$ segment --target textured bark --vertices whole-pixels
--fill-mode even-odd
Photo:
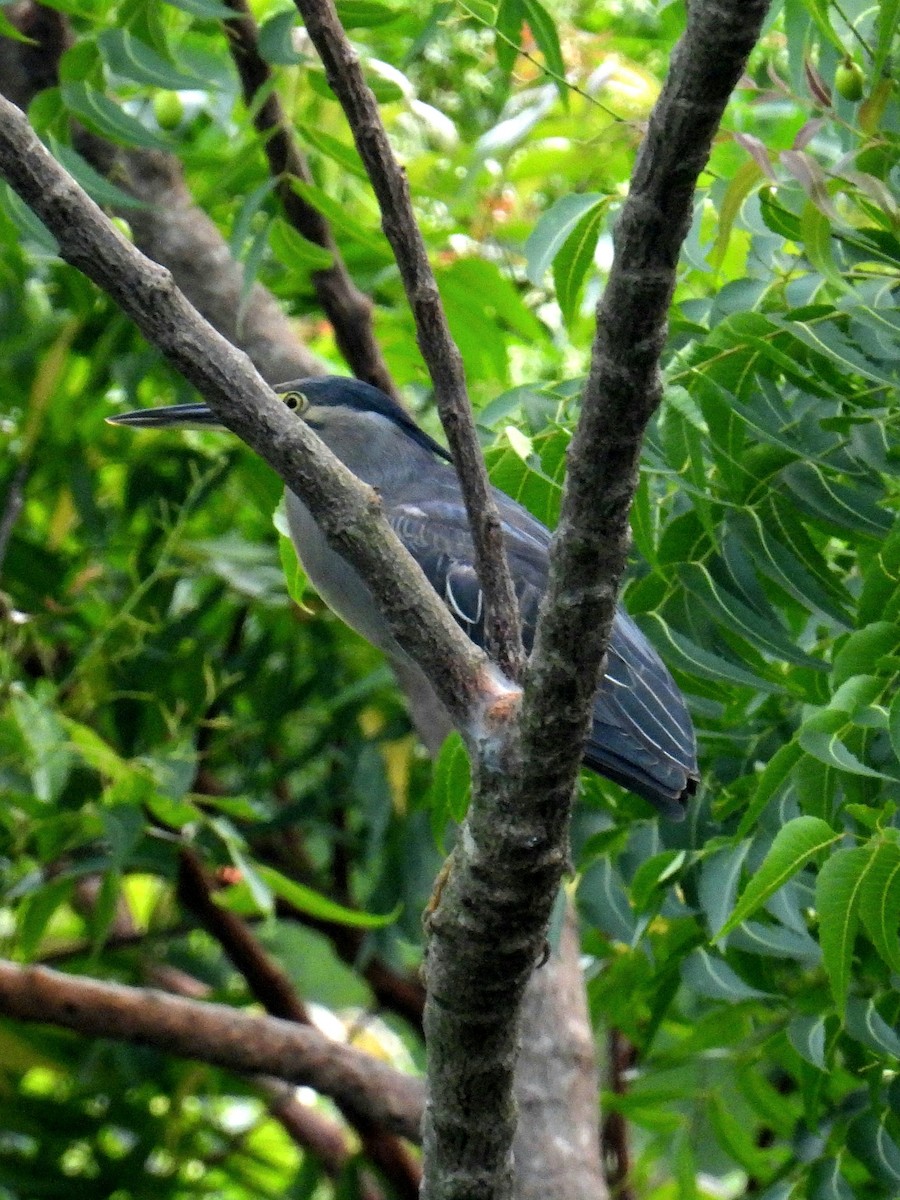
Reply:
[[[530,978],[522,1004],[522,1040],[515,1075],[515,1095],[518,1106],[518,1124],[513,1148],[516,1200],[608,1200],[600,1149],[598,1079],[594,1041],[586,1001],[580,961],[580,945],[576,916],[570,907],[566,911],[559,946]]]
[[[341,103],[379,203],[383,229],[393,250],[416,325],[418,344],[432,380],[437,405],[463,493],[475,550],[475,563],[485,603],[485,628],[488,651],[509,678],[518,680],[524,658],[517,602],[501,536],[501,527],[467,394],[462,359],[449,329],[423,239],[415,219],[405,172],[393,155],[375,98],[365,81],[359,61],[342,28],[332,0],[294,0],[322,60],[329,84]]]
[[[685,35],[673,55],[669,75],[651,118],[615,236],[615,258],[598,314],[598,334],[578,428],[569,453],[561,520],[552,546],[550,587],[542,607],[535,647],[526,671],[520,722],[511,722],[479,756],[471,808],[431,922],[425,1024],[429,1055],[424,1133],[426,1200],[505,1199],[513,1194],[512,1142],[516,1116],[510,1099],[519,1008],[526,982],[540,956],[542,939],[566,862],[571,799],[628,548],[628,520],[643,433],[660,397],[658,366],[680,247],[692,214],[693,192],[726,103],[760,31],[768,7],[764,0],[693,0]]]
[[[182,999],[155,990],[104,983],[39,967],[24,967],[0,959],[0,1015],[67,1028],[87,1036],[104,1037],[147,1046],[240,1072],[261,1072],[295,1084],[309,1086],[353,1112],[360,1122],[372,1121],[414,1142],[419,1136],[422,1100],[421,1080],[406,1075],[360,1051],[329,1040],[315,1030],[278,1019],[254,1016],[224,1005]]]

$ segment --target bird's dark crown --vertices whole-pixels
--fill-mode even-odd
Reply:
[[[404,408],[388,395],[373,385],[350,377],[334,376],[325,376],[295,380],[275,385],[274,390],[281,395],[295,391],[304,394],[313,406],[341,407],[364,413],[374,413],[386,418],[402,429],[405,434],[424,447],[447,461],[451,461],[448,451],[417,425]]]

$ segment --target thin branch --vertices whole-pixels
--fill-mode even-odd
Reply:
[[[324,66],[328,82],[342,106],[381,209],[383,229],[393,249],[415,322],[418,343],[434,386],[436,402],[462,488],[474,544],[477,573],[485,598],[487,644],[492,657],[511,680],[519,678],[524,657],[516,596],[504,549],[500,521],[486,470],[467,393],[462,360],[447,323],[427,251],[415,219],[406,176],[392,152],[375,99],[364,78],[359,61],[342,28],[332,0],[294,0]]]
[[[0,1014],[21,1020],[67,1028],[85,1036],[107,1038],[142,1045],[242,1073],[264,1073],[294,1084],[308,1086],[354,1112],[360,1122],[371,1121],[415,1142],[419,1139],[422,1104],[422,1081],[402,1073],[355,1048],[330,1041],[314,1029],[274,1018],[255,1016],[224,1005],[187,1000],[152,989],[130,987],[64,974],[42,967],[19,965],[0,959]]]
[[[567,860],[568,824],[572,795],[628,548],[628,521],[643,433],[660,399],[658,366],[680,247],[692,215],[694,188],[725,106],[759,34],[768,5],[764,0],[692,0],[686,32],[674,54],[669,75],[651,118],[615,236],[616,256],[598,315],[597,342],[578,429],[570,449],[562,515],[552,549],[550,586],[541,611],[538,638],[527,669],[520,725],[509,729],[498,754],[500,769],[484,762],[467,821],[454,853],[454,865],[432,916],[427,965],[426,1039],[429,1051],[425,1133],[425,1198],[510,1197],[514,1183],[510,1147],[516,1122],[510,1098],[519,1006],[525,982],[539,957],[549,915]]]
[[[284,970],[263,948],[244,921],[237,915],[215,903],[210,885],[200,859],[192,850],[184,847],[180,850],[177,892],[179,901],[192,913],[199,923],[220,945],[232,963],[246,981],[251,993],[270,1015],[305,1025],[311,1024],[306,1008]]]
[[[114,229],[101,211],[40,143],[22,113],[5,99],[0,99],[0,173],[58,239],[60,256],[103,288],[207,401],[219,418],[274,468],[292,490],[306,502],[330,544],[364,577],[398,642],[428,674],[459,728],[474,737],[487,711],[498,702],[508,703],[514,692],[457,625],[421,571],[385,521],[376,493],[357,479],[302,421],[298,421],[270,392],[247,359],[200,317],[174,285],[170,273],[147,259]]]
[[[259,52],[257,26],[245,0],[225,0],[236,16],[224,20],[230,49],[239,74],[246,105],[252,110],[254,126],[261,135],[272,175],[277,180],[276,191],[287,219],[304,238],[328,251],[332,258],[331,266],[312,272],[311,278],[318,300],[334,331],[339,350],[357,377],[373,384],[399,400],[399,396],[374,335],[372,320],[373,304],[370,298],[356,287],[337,246],[326,218],[298,194],[291,184],[292,177],[309,184],[313,178],[273,83],[272,71]]]

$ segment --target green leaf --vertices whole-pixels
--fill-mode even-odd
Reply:
[[[825,1051],[825,1015],[804,1015],[792,1018],[787,1028],[787,1036],[792,1046],[802,1058],[820,1070],[826,1070]]]
[[[894,841],[883,841],[877,844],[870,865],[863,882],[860,898],[859,914],[869,938],[883,960],[893,971],[900,972],[900,847]]]
[[[880,1120],[870,1111],[861,1115],[851,1123],[847,1132],[847,1145],[851,1152],[869,1168],[879,1182],[892,1189],[895,1195],[900,1184],[900,1149],[887,1132],[884,1122]]]
[[[208,80],[178,68],[126,29],[110,28],[101,32],[97,40],[106,61],[115,73],[136,83],[167,90],[216,88],[220,85],[214,80]]]
[[[758,163],[752,159],[748,159],[737,169],[726,189],[717,208],[718,214],[718,230],[715,243],[709,255],[709,263],[713,270],[718,271],[721,267],[727,251],[734,222],[748,194],[764,176]]]
[[[811,201],[807,201],[801,215],[801,233],[804,251],[812,264],[839,293],[852,291],[851,287],[835,260],[832,236],[832,220]]]
[[[581,220],[606,199],[599,193],[568,194],[560,198],[539,219],[525,245],[527,279],[536,286],[541,286],[544,275]]]
[[[741,666],[700,646],[672,628],[657,611],[636,614],[636,622],[661,649],[664,659],[670,667],[676,667],[698,677],[752,688],[757,691],[768,692],[777,692],[781,690],[779,685],[752,673]]]
[[[799,559],[794,552],[775,537],[773,527],[767,519],[775,505],[768,505],[765,512],[750,508],[735,516],[734,524],[747,548],[748,557],[755,567],[803,605],[848,627],[853,623],[848,608],[836,603],[833,590],[824,588],[815,573],[816,563],[810,571],[807,563]],[[845,598],[849,605],[850,596]]]
[[[234,18],[234,10],[216,0],[165,0],[165,2],[190,14],[198,17],[216,20]]]
[[[738,835],[743,837],[751,832],[757,820],[772,798],[787,778],[797,763],[803,756],[803,751],[795,739],[777,750],[760,775],[756,790],[738,828]]]
[[[871,999],[852,996],[847,999],[846,1008],[846,1028],[851,1037],[878,1053],[888,1055],[895,1059],[900,1059],[900,1035],[881,1016]]]
[[[69,718],[64,718],[64,726],[70,743],[82,761],[108,780],[114,783],[124,781],[139,769],[123,758],[91,728]]]
[[[882,779],[893,778],[860,761],[848,748],[838,734],[852,726],[845,712],[828,709],[811,715],[802,725],[799,734],[799,742],[802,748],[815,758],[833,768],[859,776]]]
[[[805,1193],[809,1200],[856,1200],[854,1192],[839,1170],[839,1161],[834,1158],[823,1158],[813,1163],[810,1168],[808,1186]]]
[[[816,906],[819,918],[819,940],[823,953],[824,963],[839,1014],[843,1015],[849,981],[854,942],[859,921],[859,909],[862,885],[873,859],[872,849],[867,846],[835,851],[825,862],[819,872],[816,883]]]
[[[895,755],[900,763],[900,691],[898,691],[891,704],[889,712],[888,727],[891,744]]]
[[[826,664],[798,649],[786,630],[776,622],[768,621],[717,582],[706,567],[698,563],[684,563],[678,572],[685,585],[715,619],[766,653],[787,662],[823,670],[827,669]]]
[[[29,752],[29,771],[35,795],[42,802],[51,802],[60,795],[68,778],[72,763],[72,755],[66,743],[65,729],[52,706],[39,700],[26,691],[18,684],[14,684],[9,701],[11,711],[21,738]]]
[[[298,125],[297,129],[304,141],[318,150],[351,174],[361,179],[367,179],[365,168],[355,148],[323,131],[308,125]]]
[[[468,755],[463,740],[455,731],[445,739],[434,767],[430,796],[430,805],[432,813],[432,825],[438,845],[442,845],[448,821],[460,822],[465,818],[471,795],[471,772]]]
[[[823,819],[812,816],[800,816],[790,821],[778,831],[762,863],[746,887],[733,913],[715,935],[717,939],[728,933],[763,905],[765,901],[795,875],[818,853],[840,838]]]
[[[900,646],[900,625],[884,621],[876,621],[851,634],[840,646],[835,655],[832,673],[833,684],[836,688],[853,676],[876,673],[880,660],[895,655]]]
[[[710,930],[716,930],[724,924],[735,902],[742,866],[750,845],[749,840],[743,840],[736,845],[724,847],[706,858],[701,865],[698,884],[698,897]]]
[[[341,23],[345,30],[360,28],[372,28],[388,24],[400,18],[404,11],[372,0],[336,0],[336,9]]]
[[[550,13],[536,0],[521,0],[527,22],[536,43],[544,57],[546,67],[555,77],[556,86],[565,105],[568,101],[568,87],[565,77],[565,64],[563,59],[556,25]]]
[[[524,15],[524,6],[521,0],[500,0],[494,24],[495,30],[495,48],[498,64],[505,76],[509,77],[518,56]]]
[[[365,913],[341,905],[307,887],[292,880],[273,868],[257,864],[256,869],[260,877],[273,893],[307,915],[338,924],[369,929],[383,928],[395,922],[402,909],[401,904],[390,912],[382,915]]]
[[[68,110],[80,119],[94,132],[118,144],[164,150],[169,149],[169,141],[145,126],[97,90],[82,82],[65,83],[61,89],[61,94]]]
[[[643,911],[650,903],[654,892],[679,872],[686,861],[686,852],[682,850],[666,850],[645,860],[638,868],[631,881],[630,888],[631,899],[636,911]]]
[[[713,955],[702,948],[696,948],[683,963],[681,971],[683,982],[697,994],[713,999],[737,1002],[746,1000],[767,998],[770,994],[748,985],[723,959]]]
[[[325,269],[332,265],[333,259],[331,252],[308,240],[286,221],[279,217],[275,217],[270,224],[268,235],[269,244],[275,257],[285,266],[292,270],[303,268],[314,271]]]
[[[602,201],[583,216],[556,255],[553,262],[554,283],[558,302],[565,321],[569,325],[575,316],[582,283],[593,263],[595,250],[604,219],[606,204]]]
[[[881,538],[891,529],[892,519],[888,512],[877,506],[861,486],[853,488],[837,483],[818,466],[809,462],[796,462],[784,468],[780,473],[781,483],[807,513],[840,531]]]

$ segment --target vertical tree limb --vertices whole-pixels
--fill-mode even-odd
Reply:
[[[637,466],[644,430],[660,399],[659,362],[680,247],[692,215],[693,192],[729,96],[758,37],[768,6],[765,0],[691,0],[687,29],[673,56],[669,74],[653,113],[615,236],[615,259],[599,310],[597,338],[579,426],[569,452],[561,520],[552,546],[550,587],[542,605],[537,640],[526,671],[521,719],[481,762],[470,813],[455,852],[454,865],[431,920],[425,1020],[429,1057],[424,1141],[426,1172],[423,1195],[428,1200],[460,1200],[475,1195],[505,1200],[513,1194],[512,1141],[516,1119],[510,1096],[516,1049],[516,1021],[525,984],[540,955],[540,945],[566,861],[571,800],[628,546],[628,512],[637,482]]]

